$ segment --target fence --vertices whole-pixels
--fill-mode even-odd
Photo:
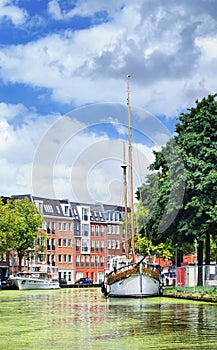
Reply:
[[[190,266],[185,266],[176,268],[176,286],[177,288],[182,287],[195,287],[199,285],[203,286],[206,289],[216,287],[217,289],[217,265],[205,265],[201,266],[193,265],[188,265]]]

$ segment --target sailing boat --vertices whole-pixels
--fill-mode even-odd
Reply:
[[[129,257],[128,232],[128,212],[126,188],[127,184],[126,179],[126,174],[127,166],[125,162],[125,151],[124,154],[124,161],[121,167],[123,168],[125,195],[124,194],[125,201],[125,228],[126,240],[125,244],[126,256],[117,256],[112,259],[112,270],[108,272],[102,285],[102,291],[106,297],[140,297],[157,296],[161,294],[160,272],[157,267],[148,263],[145,257],[136,258],[135,250],[134,219],[134,203],[133,180],[132,151],[131,113],[130,108],[130,75],[127,76],[128,86],[128,95],[127,99],[128,111],[128,133],[129,155],[129,170],[130,182],[131,216],[131,233],[132,235],[131,240],[132,258]]]

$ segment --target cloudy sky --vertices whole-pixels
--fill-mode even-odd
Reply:
[[[122,182],[121,164],[123,156],[123,140],[127,141],[127,82],[126,75],[130,74],[130,97],[132,109],[132,126],[133,127],[135,187],[143,182],[147,166],[153,161],[152,150],[162,146],[173,132],[175,121],[180,112],[194,105],[194,101],[216,91],[217,51],[217,4],[214,0],[62,0],[0,0],[0,190],[1,195],[28,193],[49,197],[67,198],[78,201],[102,201],[120,204],[122,200],[121,190]]]

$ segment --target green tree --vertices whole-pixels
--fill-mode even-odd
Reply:
[[[30,202],[28,198],[20,199],[16,199],[12,198],[7,200],[5,204],[1,203],[0,208],[0,213],[2,214],[0,220],[0,237],[2,238],[2,242],[0,246],[1,252],[6,252],[11,250],[16,251],[18,255],[19,265],[19,270],[21,270],[21,263],[24,256],[28,255],[29,249],[34,249],[37,242],[37,235],[38,229],[42,223],[42,217],[34,203]]]
[[[170,242],[175,246],[182,244],[182,237],[178,236],[176,224],[180,209],[182,206],[185,188],[185,176],[183,159],[178,148],[173,138],[160,151],[154,152],[155,160],[153,164],[149,168],[155,172],[147,176],[147,181],[142,187],[137,190],[137,198],[140,204],[144,208],[143,213],[145,226],[142,232],[155,245],[163,244],[166,245]],[[169,244],[168,248],[170,252],[172,247]],[[148,216],[144,213],[148,211]]]
[[[198,264],[202,266],[203,260],[203,244],[206,240],[206,264],[210,264],[210,238],[215,244],[217,236],[217,205],[216,201],[217,195],[217,108],[216,95],[209,95],[208,97],[196,102],[196,106],[181,114],[177,121],[174,138],[169,141],[159,152],[155,152],[155,160],[150,169],[156,172],[153,176],[151,182],[149,177],[147,183],[142,188],[137,191],[137,196],[147,210],[151,204],[153,208],[153,198],[155,198],[155,206],[150,215],[146,218],[147,224],[146,228],[152,240],[164,242],[168,238],[172,239],[173,244],[179,247],[183,245],[185,251],[187,241],[189,247],[193,246],[195,238],[198,244]],[[199,285],[202,280],[202,276],[200,276]],[[153,178],[155,182],[153,187]]]
[[[171,259],[174,255],[174,249],[171,243],[172,242],[168,240],[164,243],[160,243],[156,245],[153,244],[152,240],[148,239],[146,236],[139,234],[136,237],[136,245],[137,249],[145,255],[155,255],[156,257],[160,257],[167,260],[167,259]]]
[[[186,192],[183,205],[183,214],[179,222],[179,231],[186,235],[189,232],[194,235],[198,242],[198,259],[199,265],[202,265],[203,259],[203,242],[206,241],[206,249],[205,260],[206,264],[210,264],[210,236],[213,235],[214,240],[216,240],[217,230],[217,173],[216,165],[217,163],[217,108],[216,95],[209,95],[208,97],[196,102],[196,107],[189,109],[187,113],[181,114],[176,125],[175,132],[177,133],[176,140],[183,157],[185,166],[186,182]]]
[[[14,217],[12,212],[8,210],[8,204],[3,201],[1,198],[0,203],[0,253],[3,254],[12,249],[12,239],[14,223]]]

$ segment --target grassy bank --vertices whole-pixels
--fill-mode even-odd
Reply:
[[[163,291],[163,295],[167,297],[171,297],[178,298],[193,300],[203,301],[212,302],[217,302],[217,287],[213,288],[205,289],[202,287],[181,287],[177,288],[168,286],[169,287],[164,287]]]

